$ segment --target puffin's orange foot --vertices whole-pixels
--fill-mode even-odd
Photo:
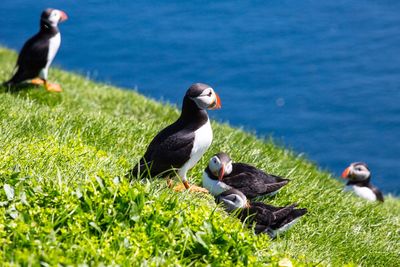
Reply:
[[[191,185],[189,189],[190,192],[199,192],[204,193],[208,193],[210,192],[206,189],[205,188],[194,185]]]
[[[49,92],[61,92],[63,91],[60,85],[59,84],[45,83],[45,89]]]
[[[44,83],[44,81],[43,80],[39,78],[34,78],[36,79],[32,79],[30,82],[31,84],[38,85],[43,85]]]
[[[177,185],[178,186],[173,187],[173,190],[177,192],[181,192],[187,189],[185,188],[184,184],[181,183]]]
[[[187,190],[189,190],[191,192],[197,192],[208,193],[209,191],[207,189],[193,185],[192,185],[188,188],[186,188],[184,184],[181,183],[173,188],[173,190],[177,192],[181,192]]]

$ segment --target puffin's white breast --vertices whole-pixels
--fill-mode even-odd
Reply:
[[[49,48],[47,56],[47,61],[46,65],[40,72],[39,76],[44,79],[47,80],[48,74],[48,70],[50,66],[56,55],[61,43],[61,37],[60,33],[57,33],[57,34],[49,39]]]
[[[205,124],[195,131],[195,135],[193,147],[191,151],[190,158],[181,168],[178,173],[181,177],[185,177],[186,176],[186,172],[194,166],[200,159],[210,146],[212,142],[213,136],[213,134],[211,126],[209,119]]]
[[[370,201],[376,201],[377,199],[376,195],[375,194],[370,188],[366,187],[362,187],[355,185],[345,186],[345,191],[353,191],[357,196],[361,197]]]
[[[56,35],[49,39],[49,49],[48,53],[47,60],[46,68],[48,68],[54,59],[57,53],[61,43],[61,35],[62,34],[58,33]]]
[[[213,196],[216,196],[232,188],[232,187],[228,185],[221,181],[212,179],[208,176],[207,172],[203,172],[203,177],[202,181],[203,187],[207,189]]]

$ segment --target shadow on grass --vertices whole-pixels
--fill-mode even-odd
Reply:
[[[35,100],[37,103],[51,107],[57,106],[57,105],[61,104],[62,100],[62,93],[50,93],[44,89],[44,87],[39,85],[35,85],[27,83],[23,83],[21,84],[12,86],[0,85],[0,93],[7,93],[11,94],[27,99]]]

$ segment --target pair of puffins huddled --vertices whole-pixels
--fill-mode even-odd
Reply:
[[[268,174],[254,167],[244,163],[234,163],[226,153],[219,153],[212,157],[203,175],[203,187],[188,185],[187,172],[194,167],[211,145],[213,138],[213,134],[209,118],[206,110],[219,109],[221,105],[220,98],[211,86],[201,83],[196,83],[189,88],[184,96],[181,114],[176,121],[159,132],[150,143],[144,155],[136,166],[128,172],[127,177],[131,178],[160,177],[167,178],[168,187],[172,187],[172,177],[178,176],[183,183],[173,188],[178,191],[189,189],[190,191],[209,192],[214,196],[217,203],[222,203],[228,212],[234,211],[242,221],[246,221],[250,227],[254,226],[255,233],[266,233],[273,237],[278,233],[286,229],[308,211],[304,209],[297,209],[295,204],[284,207],[277,207],[260,202],[254,202],[250,200],[260,196],[272,195],[289,182],[290,180]]]

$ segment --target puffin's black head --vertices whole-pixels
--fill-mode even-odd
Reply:
[[[49,8],[45,10],[44,10],[41,15],[41,23],[43,23],[47,25],[52,27],[56,27],[58,24],[59,23],[64,21],[68,19],[68,18],[67,14],[63,11],[55,9]]]
[[[208,167],[211,172],[214,176],[218,177],[218,180],[222,181],[225,175],[229,175],[232,171],[233,166],[232,165],[232,161],[228,154],[227,154],[223,152],[219,152],[212,157],[209,162]]]
[[[199,109],[217,109],[221,108],[221,104],[219,96],[215,93],[212,87],[206,84],[200,83],[194,83],[187,91],[185,97],[187,97],[192,100],[196,104]]]
[[[249,207],[249,204],[245,195],[240,191],[236,189],[229,189],[231,190],[226,191],[215,197],[216,204],[217,203],[222,203],[227,211],[232,211],[239,208],[244,208]]]
[[[348,179],[354,181],[363,181],[369,179],[371,175],[370,171],[366,163],[362,162],[354,162],[356,163],[351,163],[350,166],[345,169],[342,174],[342,178],[344,179]]]

